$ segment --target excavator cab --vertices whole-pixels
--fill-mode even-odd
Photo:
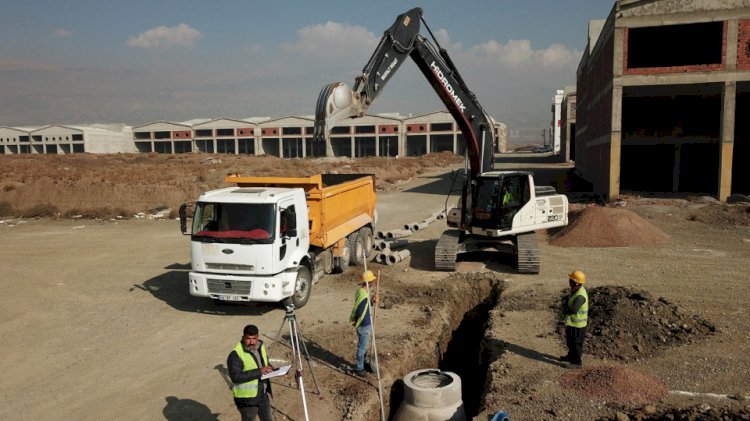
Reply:
[[[522,172],[500,173],[492,172],[479,177],[474,190],[475,196],[473,201],[476,205],[473,212],[473,225],[487,229],[504,230],[511,230],[513,218],[522,206],[530,200],[528,173]]]

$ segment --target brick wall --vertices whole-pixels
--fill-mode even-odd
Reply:
[[[737,58],[737,70],[750,70],[750,52],[748,51],[750,48],[750,20],[740,20],[738,26],[738,35]]]
[[[694,72],[721,71],[726,69],[726,54],[727,34],[728,22],[724,20],[723,25],[721,64],[707,64],[683,66],[654,67],[646,68],[638,68],[632,69],[628,68],[628,44],[629,28],[625,28],[624,35],[623,56],[623,70],[625,75],[646,75],[657,74],[680,73]]]

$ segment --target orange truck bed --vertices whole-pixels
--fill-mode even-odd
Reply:
[[[309,177],[263,177],[227,176],[224,181],[235,184],[239,187],[265,187],[302,188],[306,194],[310,235],[310,244],[319,247],[328,248],[351,233],[368,224],[374,224],[376,200],[375,177],[370,174],[320,174]]]

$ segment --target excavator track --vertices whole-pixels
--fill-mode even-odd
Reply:
[[[535,232],[527,233],[516,235],[517,251],[517,269],[519,273],[539,274],[540,270],[540,258],[538,242]]]
[[[444,231],[436,245],[435,252],[435,269],[443,271],[455,271],[457,254],[459,249],[460,231],[455,229],[450,229],[445,231]]]

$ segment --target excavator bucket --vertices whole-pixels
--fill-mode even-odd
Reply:
[[[351,90],[345,83],[339,82],[334,82],[324,86],[319,95],[316,106],[314,129],[314,136],[316,140],[321,140],[327,138],[332,128],[340,121],[351,116],[357,116],[363,113],[359,94]]]

